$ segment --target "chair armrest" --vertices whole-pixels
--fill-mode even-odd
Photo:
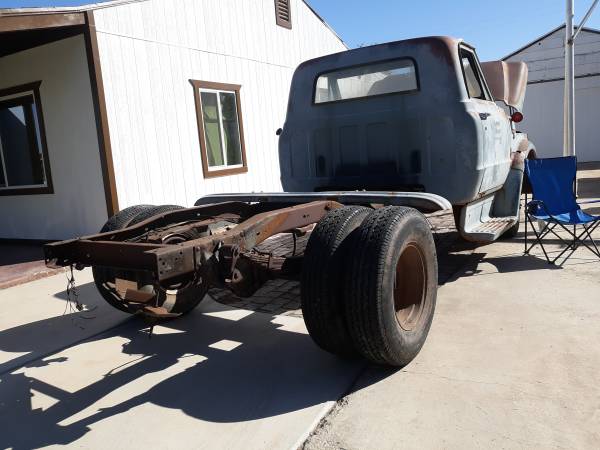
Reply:
[[[544,212],[543,213],[553,219],[555,219],[553,215],[550,212],[543,201],[539,200],[532,200],[527,203],[526,208],[526,212],[531,215],[535,215],[539,213],[540,209]],[[537,210],[533,209],[537,207]]]

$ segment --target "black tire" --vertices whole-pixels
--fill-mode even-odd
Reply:
[[[183,209],[183,206],[173,205],[162,205],[160,206],[153,206],[149,208],[143,210],[132,219],[128,224],[128,226],[134,225],[142,222],[156,215],[165,213],[177,210]]]
[[[346,325],[343,302],[343,294],[341,286],[344,281],[345,262],[348,245],[341,245],[348,241],[347,237],[355,230],[370,213],[371,209],[363,207],[347,206],[330,212],[318,222],[309,239],[304,256],[301,284],[301,304],[304,320],[310,335],[317,345],[328,352],[341,356],[349,357],[356,354],[351,338]]]
[[[181,314],[186,314],[195,308],[203,299],[207,291],[204,283],[196,283],[194,279],[182,286],[159,287],[156,304],[163,307],[166,301],[169,307],[169,312]],[[114,269],[105,267],[92,267],[94,281],[98,290],[103,298],[112,306],[120,310],[131,314],[136,312],[139,308],[133,308],[126,303],[113,287],[115,279],[119,276],[129,279],[136,278],[143,283],[142,275],[128,271],[122,273]],[[180,209],[182,206],[170,205],[155,206],[149,205],[138,205],[124,209],[110,218],[102,228],[101,232],[115,231],[141,222],[155,215]],[[173,294],[174,290],[178,293]]]
[[[460,220],[462,212],[462,209],[465,207],[462,205],[453,205],[452,209],[453,213],[454,221],[456,229],[460,232]]]
[[[500,236],[500,239],[505,240],[513,239],[517,237],[519,231],[520,225],[520,218],[515,225],[514,225],[506,231]],[[520,214],[520,209],[519,212]]]
[[[128,313],[133,313],[114,290],[107,288],[107,282],[114,282],[116,275],[115,270],[105,267],[92,266],[94,282],[99,292],[106,302],[115,308]],[[140,214],[155,207],[152,205],[136,205],[124,209],[112,216],[101,228],[100,233],[103,233],[122,229],[129,225],[132,220]]]
[[[113,231],[124,228],[137,216],[155,207],[156,206],[150,205],[136,205],[124,209],[120,211],[110,218],[103,226],[100,231],[102,233]]]
[[[364,357],[374,363],[402,367],[411,362],[423,346],[430,328],[434,313],[437,293],[437,260],[434,240],[428,224],[423,215],[414,209],[401,207],[385,207],[371,213],[358,229],[353,253],[348,257],[349,267],[347,271],[345,304],[347,325],[355,347]]]

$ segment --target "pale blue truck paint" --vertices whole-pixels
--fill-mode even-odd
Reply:
[[[459,40],[447,37],[426,37],[360,48],[314,59],[300,65],[293,76],[285,125],[280,135],[279,152],[282,185],[286,192],[355,191],[419,191],[443,197],[458,209],[462,209],[459,229],[464,237],[471,240],[486,242],[496,239],[517,221],[522,180],[522,170],[511,163],[518,151],[524,158],[534,148],[525,134],[516,132],[505,109],[494,101],[473,48]],[[315,92],[317,79],[337,70],[359,68],[387,61],[408,59],[414,61],[419,89],[402,92],[324,103],[314,101],[320,94]],[[469,67],[473,68],[482,90],[482,98],[471,98],[463,71],[471,73]],[[318,88],[332,90],[332,85]]]

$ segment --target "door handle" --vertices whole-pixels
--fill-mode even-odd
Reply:
[[[481,120],[487,120],[487,118],[492,114],[488,113],[479,113],[479,116]]]

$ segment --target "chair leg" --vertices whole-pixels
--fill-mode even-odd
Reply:
[[[591,227],[587,227],[583,224],[584,231],[577,235],[571,232],[569,228],[561,224],[561,226],[567,233],[571,235],[572,240],[562,252],[555,258],[553,262],[555,262],[567,251],[571,248],[571,253],[564,259],[563,263],[566,262],[575,251],[579,245],[583,245],[585,247],[596,256],[600,258],[600,252],[593,239],[591,236],[591,232],[593,232],[600,223],[600,221]],[[586,234],[588,239],[592,242],[594,249],[593,249],[585,242]],[[552,232],[564,242],[566,241],[552,231]]]
[[[539,244],[543,252],[546,259],[549,264],[553,264],[554,262],[550,260],[550,259],[541,240],[543,235],[544,237],[547,233],[546,230],[549,225],[547,222],[544,228],[539,234],[535,227],[535,226],[531,220],[531,217],[527,214],[527,218],[530,222],[531,227],[536,237],[536,241],[524,252],[527,254],[537,245]]]
[[[536,236],[536,240],[527,248],[526,247],[525,253],[528,254],[533,248],[539,244],[542,248],[543,246],[542,241],[547,235],[551,233],[555,234],[558,238],[562,240],[553,230],[558,225],[555,223],[551,224],[547,223],[538,234],[534,225],[533,220],[527,217],[534,232]]]
[[[528,194],[525,194],[525,203],[524,207],[525,217],[525,240],[524,238],[525,247],[524,254],[528,254],[527,248],[528,230],[528,215],[527,211],[528,199]]]
[[[597,246],[591,234],[598,226],[600,222],[598,222],[594,225],[589,227],[584,226],[584,232],[587,236],[593,246],[595,250],[595,252],[582,241],[583,244],[593,253],[600,258],[600,251]]]

